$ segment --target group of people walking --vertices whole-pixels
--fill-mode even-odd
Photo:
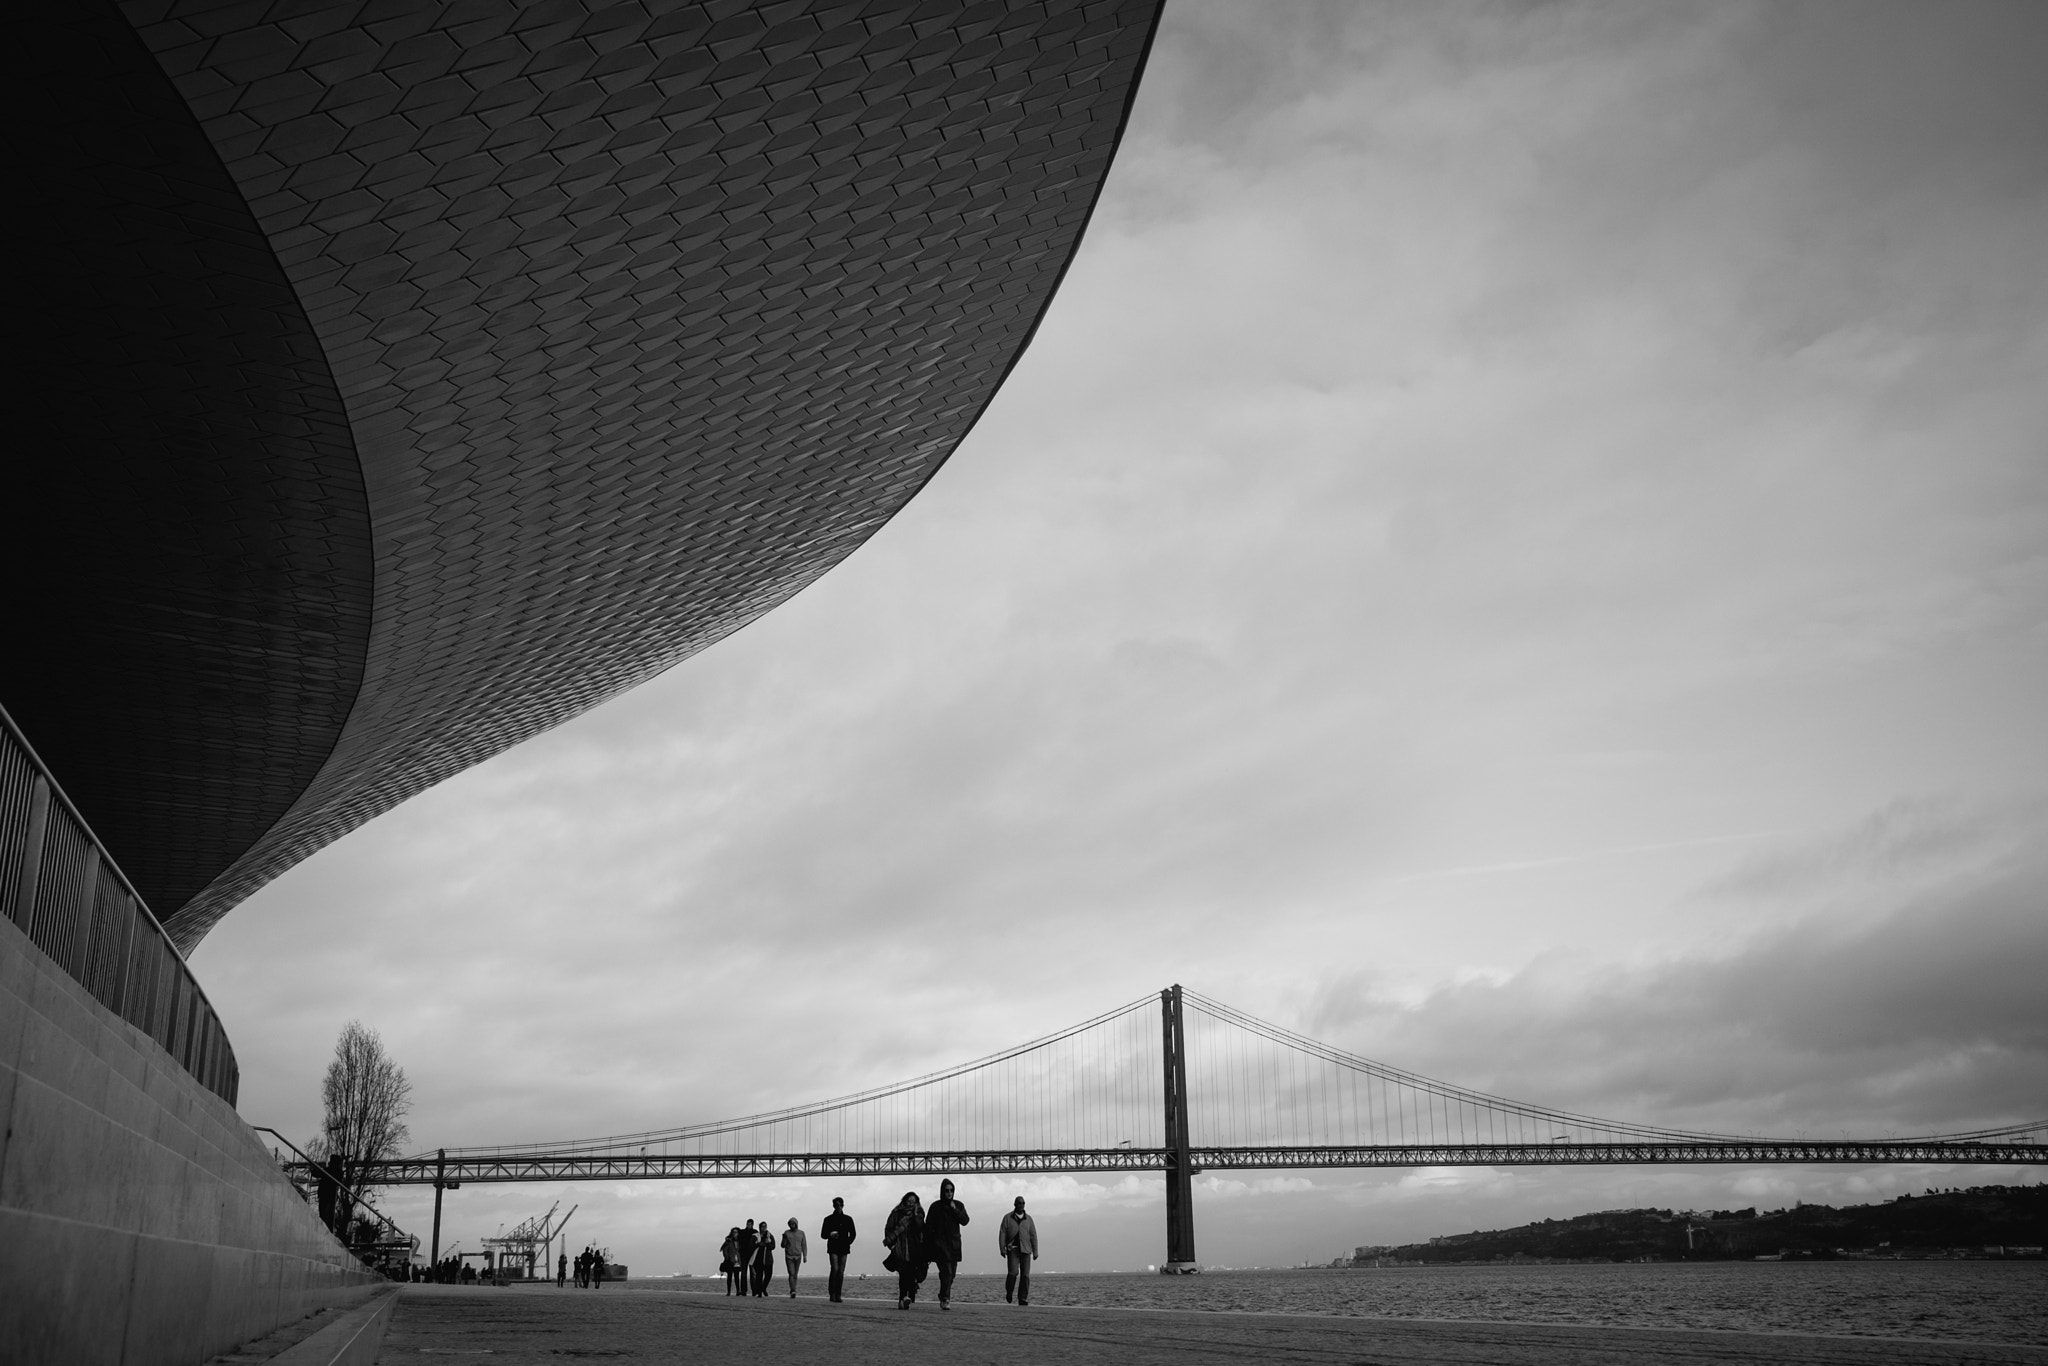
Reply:
[[[727,1295],[766,1297],[773,1279],[777,1238],[764,1218],[757,1228],[754,1220],[748,1219],[744,1227],[732,1228],[721,1247],[721,1270],[727,1279]],[[806,1240],[797,1219],[791,1218],[779,1241],[788,1267],[790,1297],[795,1298],[798,1269],[807,1256]]]
[[[579,1288],[598,1288],[604,1282],[608,1251],[586,1246],[583,1252],[577,1255],[574,1261],[575,1284]],[[569,1273],[569,1261],[565,1251],[557,1257],[557,1287],[564,1287]]]
[[[909,1310],[934,1265],[939,1273],[938,1298],[941,1309],[950,1309],[954,1281],[963,1255],[962,1230],[971,1222],[965,1205],[954,1196],[955,1184],[948,1178],[927,1209],[915,1192],[906,1192],[886,1220],[882,1239],[887,1249],[884,1268],[898,1275],[898,1309]],[[766,1220],[731,1229],[721,1248],[721,1270],[727,1279],[726,1295],[765,1297],[773,1280],[776,1249],[780,1247],[786,1269],[789,1297],[796,1298],[799,1269],[808,1256],[807,1238],[793,1217],[778,1238]],[[1029,1305],[1031,1263],[1039,1254],[1037,1230],[1021,1195],[998,1225],[998,1250],[1006,1262],[1005,1301]],[[858,1234],[853,1219],[844,1212],[844,1200],[836,1197],[819,1230],[829,1262],[828,1295],[832,1303],[842,1302],[846,1261]]]
[[[414,1279],[433,1283],[452,1284],[473,1284],[478,1278],[476,1270],[458,1256],[452,1255],[430,1267],[422,1268],[415,1266],[413,1270]]]

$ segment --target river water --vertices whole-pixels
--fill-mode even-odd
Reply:
[[[1463,1266],[1388,1269],[1209,1272],[1192,1278],[1137,1274],[1042,1274],[1034,1278],[1033,1304],[1613,1325],[2048,1344],[2048,1261],[1841,1262]],[[1000,1301],[1002,1277],[963,1274],[955,1285],[962,1301]],[[893,1278],[876,1276],[848,1284],[849,1296],[893,1298]],[[695,1289],[705,1282],[646,1281],[638,1286]],[[804,1293],[820,1293],[823,1279],[805,1276]],[[921,1300],[936,1299],[936,1276],[926,1281]]]

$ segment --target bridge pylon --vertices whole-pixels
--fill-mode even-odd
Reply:
[[[1166,1169],[1167,1256],[1160,1269],[1163,1274],[1189,1274],[1196,1270],[1192,1205],[1192,1159],[1181,985],[1177,984],[1161,992],[1164,1068],[1164,1142]]]

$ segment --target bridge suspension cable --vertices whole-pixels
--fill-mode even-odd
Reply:
[[[953,1067],[815,1102],[733,1118],[601,1137],[448,1149],[364,1166],[366,1180],[388,1182],[951,1172],[1169,1171],[1179,1183],[1199,1169],[1677,1162],[2040,1162],[2048,1159],[2048,1121],[1902,1139],[1772,1139],[1611,1120],[1490,1095],[1349,1053],[1195,992],[1179,990],[1139,998],[1057,1032]]]
[[[449,1161],[491,1158],[507,1153],[563,1158],[641,1153],[677,1157],[818,1152],[855,1153],[1087,1147],[1154,1146],[1160,1110],[1160,1039],[1150,1012],[1157,1000],[1150,994],[1065,1029],[978,1059],[892,1084],[786,1108],[734,1118],[627,1134],[526,1144],[445,1149]]]
[[[1516,1147],[1561,1143],[1577,1145],[1751,1145],[1757,1136],[1679,1129],[1601,1118],[1513,1100],[1460,1087],[1341,1050],[1192,991],[1182,993],[1190,1013],[1188,1056],[1195,1147],[1351,1147],[1430,1148],[1447,1146]],[[2040,1131],[2038,1123],[1901,1140],[1905,1142],[1962,1142],[2003,1139]]]

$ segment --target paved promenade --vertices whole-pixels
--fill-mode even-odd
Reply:
[[[834,1305],[820,1298],[753,1300],[671,1291],[406,1286],[378,1360],[388,1366],[472,1357],[501,1366],[593,1358],[655,1363],[819,1362],[839,1366],[896,1366],[913,1360],[959,1366],[1195,1366],[1203,1363],[1249,1361],[1382,1366],[1451,1363],[1497,1366],[1605,1366],[1609,1363],[1817,1363],[1821,1366],[2003,1366],[2007,1363],[2048,1364],[2048,1349],[1888,1340],[1307,1316],[967,1304],[946,1313],[925,1302],[906,1314],[881,1298]]]

